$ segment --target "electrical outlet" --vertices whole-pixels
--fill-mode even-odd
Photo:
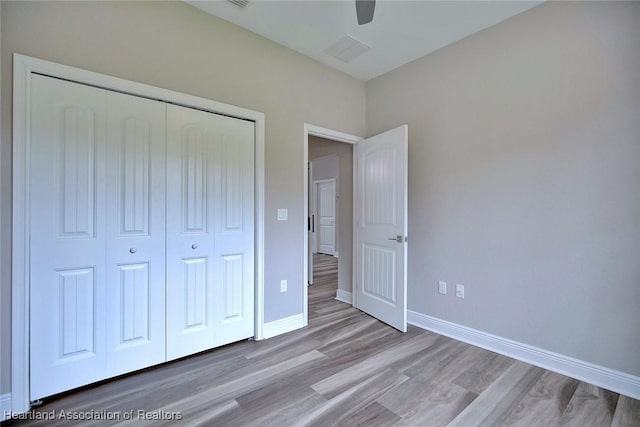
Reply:
[[[288,219],[288,209],[284,209],[281,208],[277,209],[277,220],[280,221],[287,221]]]
[[[280,285],[280,292],[287,292],[287,280],[281,280]]]
[[[456,284],[456,297],[464,299],[464,285],[460,284]]]
[[[447,294],[447,283],[443,281],[439,281],[438,284],[438,292],[441,294]]]

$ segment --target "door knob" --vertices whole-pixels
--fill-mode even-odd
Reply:
[[[191,245],[191,248],[195,250],[196,249],[198,248],[198,244],[195,244],[195,243]]]
[[[397,236],[389,238],[387,239],[389,240],[393,240],[397,242],[398,243],[402,243],[408,241],[408,238],[401,235],[397,235]]]
[[[132,253],[132,254],[137,252],[137,248],[133,247],[129,249],[129,252]]]

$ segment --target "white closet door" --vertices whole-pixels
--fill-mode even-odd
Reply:
[[[254,190],[255,186],[254,173],[254,141],[255,131],[253,122],[220,116],[220,121],[220,150],[216,158],[216,168],[220,173],[220,183],[216,206],[214,245],[214,325],[216,325],[215,346],[220,346],[254,336]]]
[[[31,105],[30,196],[30,288],[31,292],[30,355],[31,399],[35,400],[90,383],[253,336],[254,316],[254,123],[33,74]]]
[[[105,374],[105,321],[105,204],[100,195],[105,193],[105,95],[103,90],[32,74],[31,120],[30,197],[31,226],[30,257],[31,314],[30,331],[30,367],[31,399],[37,399],[102,379]]]
[[[163,362],[165,357],[165,212],[166,104],[160,102],[114,92],[107,92],[107,153],[106,218],[107,332],[107,377],[117,375]]]
[[[167,105],[167,136],[167,359],[173,359],[252,336],[253,327],[253,157],[254,123],[172,105]]]

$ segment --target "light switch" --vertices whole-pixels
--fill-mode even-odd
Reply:
[[[440,294],[447,294],[447,283],[443,281],[439,281],[438,284],[438,289]]]
[[[281,221],[285,221],[288,220],[288,209],[280,209],[280,207],[277,211],[277,220]]]

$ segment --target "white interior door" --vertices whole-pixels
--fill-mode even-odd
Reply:
[[[316,207],[316,211],[318,226],[317,240],[318,248],[318,252],[330,255],[335,255],[336,227],[336,183],[335,179],[328,179],[315,181]]]
[[[167,161],[167,359],[173,359],[253,336],[253,191],[254,187],[253,166],[254,124],[251,122],[168,104]]]
[[[30,181],[31,185],[30,204],[31,217],[30,244],[30,398],[34,400],[103,379],[105,375],[106,352],[105,347],[105,227],[106,210],[104,198],[99,196],[105,192],[105,94],[103,90],[38,75],[32,74]]]
[[[356,178],[356,222],[355,226],[356,242],[356,307],[403,332],[407,330],[406,260],[407,236],[408,126],[404,125],[360,142],[355,146]]]
[[[165,361],[165,213],[166,105],[158,101],[107,91],[107,145],[106,224],[107,330],[107,377],[113,376],[154,365]]]

